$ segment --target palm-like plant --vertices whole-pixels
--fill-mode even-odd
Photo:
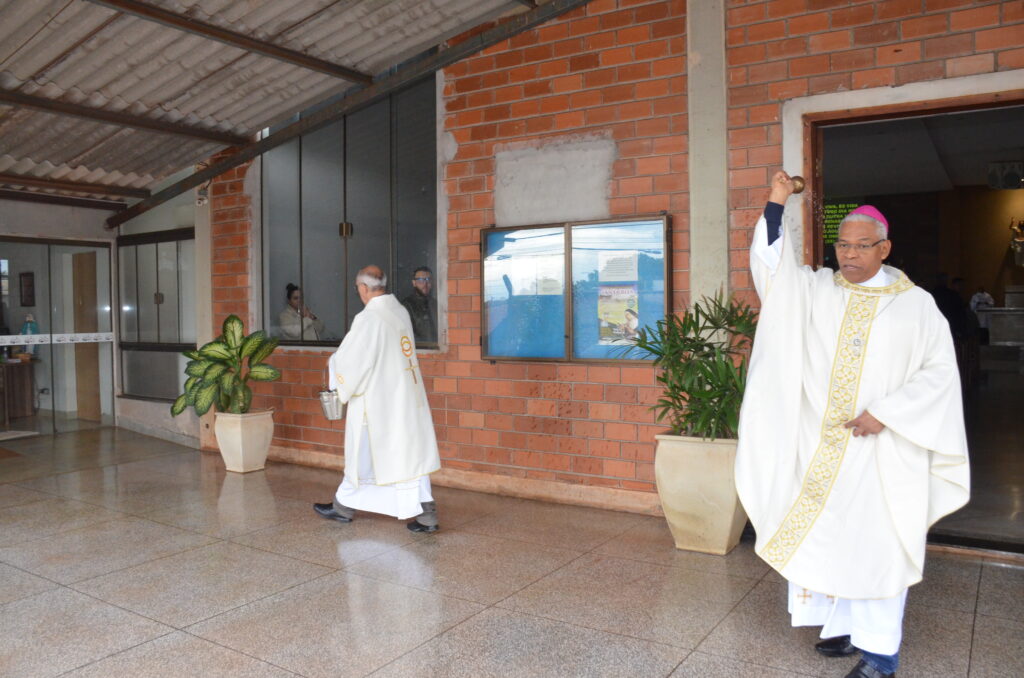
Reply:
[[[746,304],[719,293],[713,297],[705,297],[679,315],[671,314],[651,326],[640,329],[635,344],[629,352],[635,356],[653,356],[658,371],[657,380],[664,390],[656,405],[651,407],[657,414],[657,421],[667,421],[673,435],[686,435],[711,439],[736,437],[747,369],[747,353],[755,333],[757,314]]]
[[[249,380],[262,381],[273,381],[280,378],[280,370],[264,362],[277,347],[279,339],[269,338],[262,329],[245,336],[243,322],[235,315],[231,315],[223,323],[221,336],[196,350],[187,351],[182,354],[191,359],[185,369],[186,379],[183,392],[175,401],[171,408],[172,415],[176,416],[191,405],[199,416],[206,414],[212,406],[217,411],[239,414],[247,413],[252,403],[252,391],[248,384]]]

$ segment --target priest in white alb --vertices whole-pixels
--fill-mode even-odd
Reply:
[[[770,199],[753,235],[749,264],[762,305],[741,414],[736,469],[737,490],[757,533],[756,552],[789,582],[789,608],[794,626],[823,626],[816,650],[829,657],[863,654],[846,678],[878,678],[896,675],[907,588],[922,580],[927,530],[935,521],[965,505],[969,496],[969,469],[958,371],[950,329],[929,295],[898,270],[883,264],[891,249],[886,218],[869,204],[855,209],[841,223],[835,246],[839,272],[798,265],[790,230],[782,225],[784,204],[794,190],[791,178],[781,171],[773,177]]]
[[[329,360],[329,381],[347,407],[345,438],[345,469],[343,479],[331,503],[314,504],[315,511],[323,517],[349,523],[357,510],[394,516],[399,519],[417,518],[408,523],[408,529],[417,532],[435,532],[438,528],[436,505],[432,497],[429,475],[441,467],[432,418],[415,350],[413,329],[408,312],[394,296],[386,293],[386,278],[378,266],[368,266],[360,270],[356,278],[356,288],[365,307],[355,318],[341,345]]]

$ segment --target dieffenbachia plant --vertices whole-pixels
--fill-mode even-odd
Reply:
[[[186,379],[183,392],[175,401],[171,408],[172,415],[177,416],[191,405],[199,416],[206,414],[212,407],[217,411],[239,414],[247,413],[252,403],[252,391],[248,384],[249,380],[262,381],[274,381],[281,377],[279,369],[264,363],[279,344],[279,339],[269,338],[262,329],[245,336],[243,322],[235,315],[231,315],[223,323],[221,336],[197,349],[182,353],[190,360],[185,369]]]

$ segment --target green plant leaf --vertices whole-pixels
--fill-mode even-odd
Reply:
[[[243,323],[237,315],[232,314],[225,319],[222,328],[222,335],[226,344],[229,348],[236,349],[242,345],[244,334],[244,328]]]
[[[192,360],[200,360],[203,358],[197,350],[190,350],[182,352],[182,355]]]
[[[203,380],[207,382],[211,382],[215,381],[231,367],[227,362],[215,362],[203,373]]]
[[[183,394],[178,396],[174,402],[171,407],[171,412],[172,416],[176,416],[182,413],[188,404],[187,401],[186,396],[187,395]]]
[[[280,339],[274,338],[263,340],[262,342],[254,351],[249,360],[250,368],[261,363],[268,358],[278,345]]]
[[[218,383],[211,383],[205,385],[199,389],[195,396],[195,410],[197,415],[201,416],[207,413],[210,409],[218,395]]]
[[[248,412],[251,405],[252,397],[252,392],[250,388],[244,384],[240,383],[236,385],[232,394],[231,405],[231,412],[236,413],[243,414]]]
[[[232,393],[238,381],[237,375],[233,372],[226,372],[221,375],[219,386],[222,392],[230,394]]]
[[[185,382],[183,389],[183,393],[186,394],[192,389],[196,382],[200,381],[201,377],[189,377]]]
[[[203,358],[211,360],[230,360],[234,357],[234,353],[226,343],[214,341],[204,345],[199,351]]]
[[[257,381],[273,381],[279,379],[281,375],[280,371],[276,368],[272,366],[264,364],[259,364],[251,367],[248,374],[248,377]]]
[[[242,344],[240,356],[242,358],[250,356],[255,352],[266,338],[267,336],[263,330],[257,330],[244,339]]]
[[[213,361],[209,360],[195,360],[188,363],[186,367],[185,372],[188,376],[201,378],[209,366],[213,364]]]

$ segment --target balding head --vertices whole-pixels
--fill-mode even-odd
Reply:
[[[361,299],[364,305],[371,299],[386,293],[386,277],[380,267],[375,265],[369,265],[360,269],[356,277],[356,285]]]

